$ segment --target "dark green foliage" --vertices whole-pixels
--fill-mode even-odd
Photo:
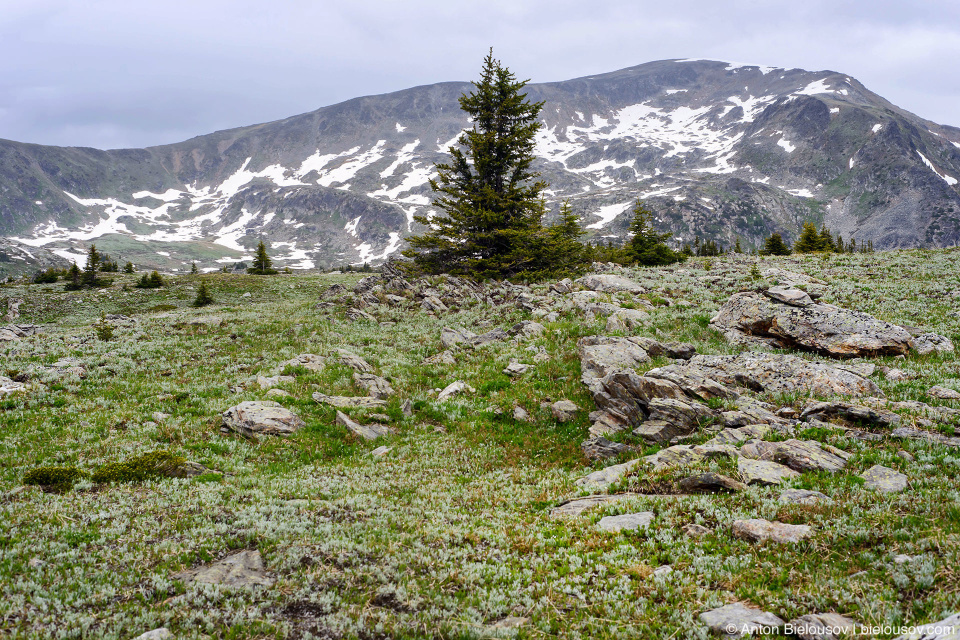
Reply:
[[[140,482],[154,478],[168,476],[185,462],[183,458],[164,451],[156,451],[131,458],[123,462],[111,463],[99,467],[91,477],[92,481],[98,483],[121,482]]]
[[[135,270],[134,271],[134,266],[132,263],[128,261],[124,266],[123,268],[123,272],[129,274],[133,274]]]
[[[82,277],[82,273],[77,264],[74,262],[66,275],[67,283],[64,288],[67,291],[73,291],[81,289],[83,285],[81,281]]]
[[[819,243],[822,251],[835,251],[836,249],[835,243],[832,235],[829,229],[822,225],[819,235]]]
[[[136,284],[136,288],[150,289],[155,288],[160,288],[165,284],[163,279],[157,271],[153,271],[150,275],[143,274]]]
[[[542,219],[545,209],[541,194],[546,185],[531,168],[534,159],[535,135],[542,125],[538,118],[543,102],[531,103],[521,91],[527,82],[519,80],[492,55],[492,50],[485,58],[480,79],[474,83],[475,91],[460,96],[459,105],[470,117],[474,127],[462,134],[456,147],[450,147],[451,161],[436,166],[438,177],[430,185],[438,196],[433,204],[444,213],[432,219],[420,215],[415,220],[431,228],[424,235],[408,238],[411,248],[404,254],[415,259],[414,266],[424,273],[448,273],[483,278],[537,277],[570,269],[570,262],[557,266],[553,261],[561,247],[569,247],[571,218],[554,228],[544,228]]]
[[[195,275],[199,273],[197,266],[195,262],[191,263],[191,268],[190,273]]]
[[[101,258],[100,267],[100,271],[104,273],[115,273],[119,272],[119,268],[118,263],[114,260],[107,254],[102,254]]]
[[[114,335],[112,325],[108,323],[103,316],[97,323],[93,325],[98,338],[103,341],[109,341],[113,339]]]
[[[248,274],[261,275],[269,275],[278,274],[277,270],[272,268],[272,261],[267,253],[265,245],[261,239],[258,245],[256,255],[252,267],[247,269]]]
[[[195,299],[193,303],[193,307],[200,307],[208,305],[214,302],[214,300],[207,287],[205,282],[201,282]]]
[[[92,244],[88,251],[86,264],[81,278],[81,282],[84,287],[95,287],[99,285],[100,281],[97,275],[100,269],[101,257],[100,253],[96,249],[95,244]]]
[[[764,248],[760,251],[760,255],[790,255],[791,251],[788,245],[785,244],[780,234],[778,233],[774,233],[765,241]]]
[[[735,246],[734,244],[733,252],[738,254],[743,253],[739,236],[738,236],[735,241]]]
[[[45,466],[35,468],[27,472],[23,478],[23,484],[49,487],[53,487],[61,489],[69,489],[80,479],[85,475],[75,467],[57,466]]]
[[[820,237],[815,226],[808,222],[803,224],[800,236],[794,246],[794,250],[798,253],[805,253],[821,251]]]
[[[633,234],[629,244],[626,248],[627,255],[632,263],[645,266],[652,266],[665,265],[683,261],[686,257],[679,252],[673,250],[664,242],[670,237],[670,233],[658,233],[653,228],[653,213],[642,204],[638,198],[633,210],[634,216],[630,229]]]
[[[50,268],[46,270],[37,272],[33,279],[33,283],[39,284],[54,283],[58,281],[59,277],[57,270],[53,268]]]

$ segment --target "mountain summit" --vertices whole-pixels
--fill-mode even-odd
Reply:
[[[631,205],[640,197],[656,212],[658,228],[685,242],[701,237],[750,248],[774,231],[793,241],[808,220],[877,248],[954,246],[960,239],[960,129],[932,123],[887,102],[848,75],[700,60],[668,60],[562,82],[527,85],[529,98],[546,101],[537,142],[538,169],[550,186],[546,194],[553,212],[567,199],[595,239],[623,240],[628,230]],[[448,82],[360,98],[275,122],[218,132],[171,145],[110,151],[55,147],[0,141],[0,235],[8,238],[6,260],[29,262],[37,247],[79,261],[88,242],[142,266],[181,270],[195,260],[208,265],[248,259],[262,237],[279,264],[305,268],[381,261],[403,248],[405,236],[418,230],[412,216],[430,212],[433,169],[468,124],[456,101],[470,83]]]

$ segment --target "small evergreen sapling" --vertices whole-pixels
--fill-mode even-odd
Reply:
[[[277,270],[272,268],[272,260],[268,255],[263,241],[260,241],[257,248],[257,252],[252,267],[247,269],[248,274],[261,275],[269,275],[278,274]]]
[[[193,303],[193,307],[202,307],[213,303],[214,300],[207,287],[205,282],[201,282],[195,299]]]

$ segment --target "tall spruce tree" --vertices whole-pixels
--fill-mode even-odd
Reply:
[[[798,253],[808,253],[822,250],[821,247],[820,237],[814,224],[807,222],[802,225],[801,233],[794,246],[794,251]]]
[[[760,255],[777,255],[781,256],[786,255],[790,255],[791,251],[789,246],[783,241],[782,237],[779,233],[775,233],[766,239],[763,249],[760,250]]]
[[[492,49],[485,58],[479,81],[474,82],[474,91],[459,98],[460,107],[471,117],[472,129],[464,131],[454,146],[450,147],[451,161],[435,165],[439,176],[429,184],[438,196],[432,204],[443,212],[436,217],[416,216],[416,221],[431,228],[424,235],[408,238],[411,248],[405,252],[420,270],[430,273],[450,273],[485,278],[542,275],[546,272],[548,247],[554,244],[558,231],[544,228],[541,221],[546,208],[540,196],[546,185],[531,168],[534,159],[535,135],[542,125],[538,118],[544,102],[530,102],[522,90],[528,81],[520,81],[492,55]]]

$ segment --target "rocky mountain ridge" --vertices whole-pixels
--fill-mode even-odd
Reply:
[[[656,210],[658,226],[686,243],[701,235],[731,245],[737,237],[745,247],[756,246],[773,231],[795,239],[803,222],[812,221],[877,248],[953,246],[960,238],[960,129],[928,122],[891,104],[847,75],[699,60],[669,60],[563,82],[527,85],[529,97],[545,102],[536,148],[552,212],[568,199],[594,240],[620,241],[626,236],[632,204],[640,197]],[[145,266],[182,271],[194,260],[207,269],[246,259],[262,237],[281,264],[302,268],[381,261],[403,248],[405,236],[418,230],[412,216],[430,211],[433,168],[468,123],[456,100],[471,84],[452,82],[359,98],[280,121],[214,133],[173,145],[113,151],[51,147],[0,141],[0,234],[25,247],[43,247],[66,259],[79,259],[91,240],[115,256]]]

